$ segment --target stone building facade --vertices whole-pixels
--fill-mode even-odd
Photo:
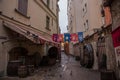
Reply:
[[[80,50],[76,52],[78,53],[76,54],[75,52],[75,55],[82,57],[83,59],[83,57],[79,55],[82,55],[83,54],[83,50],[80,49],[83,49],[83,45],[95,43],[95,45],[92,46],[96,46],[96,43],[98,41],[95,41],[98,36],[96,34],[94,37],[94,35],[97,31],[98,30],[100,29],[103,24],[104,26],[103,17],[101,17],[101,10],[100,12],[102,1],[98,0],[97,1],[95,0],[90,1],[88,0],[69,0],[68,3],[68,31],[71,33],[83,32],[84,40],[86,40],[82,43],[76,42],[78,43],[74,43],[71,45],[75,46],[72,48],[78,47],[76,48]],[[94,53],[95,60],[97,60],[96,51],[96,49]],[[96,62],[98,61],[95,61],[95,65],[94,65],[97,70],[97,66],[98,67]],[[74,52],[77,50],[73,50]],[[75,45],[78,44],[77,46]]]
[[[112,20],[113,18],[112,23],[112,33],[114,48],[115,52],[115,56],[116,62],[115,60],[116,65],[115,63],[116,68],[117,78],[120,79],[120,62],[119,64],[120,58],[120,54],[119,56],[120,48],[120,8],[119,10],[120,6],[120,1],[118,0],[112,0],[111,6]]]
[[[69,32],[77,33],[78,32],[83,32],[84,36],[84,41],[81,43],[79,43],[80,55],[81,60],[80,61],[82,66],[88,66],[90,68],[92,68],[98,70],[108,70],[115,71],[115,57],[113,45],[109,43],[113,43],[112,38],[111,32],[112,32],[112,22],[113,22],[113,24],[119,24],[119,20],[118,22],[113,21],[112,20],[111,11],[110,5],[112,0],[91,0],[93,1],[87,0],[69,0],[68,2],[70,7],[68,9],[68,28]],[[88,64],[86,63],[89,58],[91,61],[87,63],[90,63]],[[87,55],[85,54],[89,53],[92,55]],[[87,65],[92,64],[92,66],[91,67]],[[70,5],[70,3],[72,5],[72,9]],[[94,58],[94,59],[90,59],[92,58]],[[116,17],[115,19],[117,20]],[[74,3],[74,7],[73,5]],[[80,5],[77,5],[78,4]],[[84,50],[81,50],[82,49]]]
[[[59,44],[53,42],[51,37],[53,33],[59,33],[60,30],[58,22],[58,15],[59,9],[58,4],[58,0],[11,0],[13,1],[7,0],[0,0],[0,76],[3,76],[7,74],[7,70],[9,66],[9,62],[15,61],[19,61],[21,60],[25,62],[22,64],[32,64],[36,66],[36,68],[39,64],[43,56],[46,56],[48,53],[49,48],[50,48],[53,46],[59,47]],[[34,59],[29,56],[34,56],[32,55],[36,55],[36,57]],[[29,61],[32,60],[34,61]]]

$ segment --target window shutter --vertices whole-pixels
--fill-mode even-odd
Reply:
[[[50,19],[47,15],[46,18],[46,28],[49,29]]]
[[[27,10],[28,4],[28,0],[18,0],[18,9],[22,14],[27,15]]]

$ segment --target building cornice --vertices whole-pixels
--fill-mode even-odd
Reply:
[[[32,26],[28,24],[26,24],[17,20],[13,19],[15,18],[9,17],[6,15],[2,14],[2,12],[0,12],[1,14],[0,13],[0,18],[2,21],[6,21],[10,22],[14,24],[17,24],[28,27],[34,30],[42,33],[47,35],[52,36],[50,34],[43,31],[35,28]]]

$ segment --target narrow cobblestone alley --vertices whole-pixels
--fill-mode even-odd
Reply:
[[[40,69],[36,71],[34,75],[29,77],[24,78],[14,77],[7,77],[7,76],[3,78],[0,78],[0,80],[100,80],[100,74],[99,72],[90,70],[80,67],[79,61],[77,61],[79,62],[75,61],[74,57],[70,56],[71,57],[66,56],[63,52],[62,55],[62,57],[61,64],[58,63],[54,66],[41,67]]]

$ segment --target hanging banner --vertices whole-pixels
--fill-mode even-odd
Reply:
[[[112,35],[114,47],[116,47],[120,46],[120,27],[117,28],[117,29],[112,32]]]
[[[119,67],[120,63],[120,26],[112,32],[112,35],[113,43],[115,51],[116,59],[117,67]]]
[[[71,37],[71,41],[75,42],[78,41],[78,35],[75,33],[74,33],[70,35]]]
[[[70,42],[70,41],[77,42],[77,41],[82,42],[84,40],[83,37],[83,32],[78,32],[78,34],[76,33],[71,33],[73,34],[68,33],[60,34],[53,34],[52,36],[52,40],[56,42],[67,42],[65,41]]]
[[[63,34],[58,34],[58,42],[63,42],[64,41],[64,37]]]
[[[78,32],[78,38],[79,42],[82,42],[83,40],[83,32]]]
[[[68,33],[64,33],[64,39],[65,43],[66,41],[70,42],[70,34]]]
[[[53,40],[53,41],[57,42],[58,40],[58,34],[53,34],[52,38]]]

